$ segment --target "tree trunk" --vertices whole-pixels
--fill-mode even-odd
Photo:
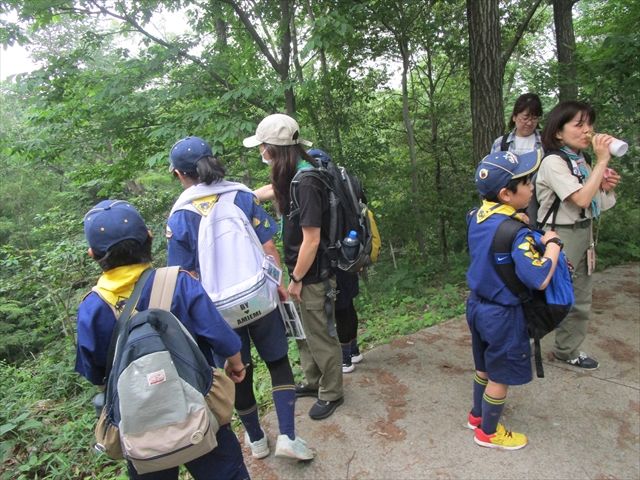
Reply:
[[[417,162],[415,151],[415,138],[413,125],[413,121],[410,116],[409,107],[408,83],[409,65],[409,54],[407,42],[399,41],[399,49],[402,56],[403,65],[402,78],[402,92],[403,114],[404,122],[407,132],[410,160],[412,168],[412,199],[415,222],[418,228],[417,235],[418,250],[421,255],[424,255],[426,250],[425,246],[424,235],[420,229],[423,224],[421,220],[421,213],[419,199],[419,184]]]
[[[475,162],[479,163],[483,157],[489,153],[493,140],[504,133],[504,112],[502,94],[504,72],[500,31],[500,22],[498,0],[467,0],[467,17],[469,26],[471,106],[473,142],[473,151]]]
[[[576,0],[553,0],[554,21],[556,38],[557,55],[560,71],[558,82],[559,88],[559,101],[574,100],[577,98],[577,74],[576,67],[573,60],[573,55],[575,48],[575,40],[572,13],[572,8]]]

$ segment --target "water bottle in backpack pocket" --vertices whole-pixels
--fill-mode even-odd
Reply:
[[[342,245],[342,251],[344,255],[348,261],[353,261],[357,257],[359,250],[359,242],[357,238],[357,233],[355,230],[351,230],[348,236],[343,240]]]

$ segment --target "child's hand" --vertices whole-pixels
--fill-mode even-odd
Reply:
[[[242,365],[241,356],[239,352],[226,360],[224,365],[224,369],[228,377],[232,379],[235,383],[239,383],[245,378],[246,368],[250,367],[250,364]]]
[[[540,240],[542,244],[546,246],[547,242],[552,238],[559,238],[559,236],[555,231],[549,230],[545,232],[545,233],[541,238]]]

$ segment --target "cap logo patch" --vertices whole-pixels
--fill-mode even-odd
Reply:
[[[483,168],[479,172],[479,176],[481,179],[485,179],[487,178],[489,174],[488,170]]]
[[[511,163],[519,164],[518,163],[518,161],[517,156],[510,152],[505,152],[505,158]]]

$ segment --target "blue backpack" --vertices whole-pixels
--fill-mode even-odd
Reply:
[[[494,235],[492,243],[492,252],[496,269],[501,278],[512,293],[522,300],[524,308],[530,337],[534,339],[536,371],[538,378],[544,378],[540,346],[540,339],[557,328],[566,317],[573,307],[574,303],[574,293],[571,278],[570,268],[564,252],[560,252],[555,272],[545,290],[529,290],[517,276],[514,263],[511,259],[511,249],[517,233],[523,228],[529,228],[526,224],[511,218],[506,218],[499,226]],[[540,240],[544,233],[540,230],[533,230],[532,235],[535,241],[535,246],[538,251],[543,253],[545,249]],[[508,262],[498,262],[497,257],[509,256]]]

